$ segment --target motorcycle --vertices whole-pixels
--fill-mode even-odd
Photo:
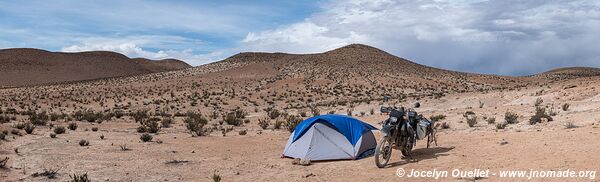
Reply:
[[[392,149],[400,150],[402,154],[405,158],[412,159],[412,149],[416,144],[416,140],[421,140],[427,137],[427,149],[433,141],[437,147],[436,132],[433,123],[417,113],[414,109],[406,109],[403,107],[398,108],[394,106],[392,107],[386,107],[382,106],[380,110],[381,113],[389,115],[388,119],[382,122],[381,132],[383,136],[378,143],[375,152],[375,156],[374,156],[377,167],[382,168],[387,165],[391,157]],[[416,103],[415,108],[421,107],[419,103]]]

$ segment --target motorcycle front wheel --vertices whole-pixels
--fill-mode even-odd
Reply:
[[[380,141],[377,145],[377,146],[375,150],[375,157],[374,155],[376,165],[380,168],[384,168],[388,163],[391,157],[392,149],[392,142],[391,144],[389,137],[385,137],[380,140]]]

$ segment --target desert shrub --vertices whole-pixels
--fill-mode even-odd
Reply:
[[[137,132],[140,133],[144,133],[148,131],[148,128],[146,126],[142,125],[141,125],[137,128]]]
[[[507,111],[504,118],[506,123],[509,124],[515,124],[519,122],[518,119],[519,116],[515,113],[514,113]]]
[[[224,128],[220,131],[222,131],[222,135],[225,136],[227,136],[225,135],[233,129],[231,128]]]
[[[140,140],[143,142],[147,142],[152,140],[153,138],[150,134],[146,133],[145,133],[140,136]]]
[[[124,113],[120,110],[118,110],[114,112],[114,116],[119,119],[123,117],[124,115]]]
[[[241,130],[237,133],[240,135],[246,135],[247,134],[247,130]]]
[[[312,115],[315,116],[319,116],[320,114],[320,110],[315,106],[310,108],[311,110]]]
[[[220,182],[221,180],[221,176],[217,174],[216,175],[216,170],[213,174],[212,178],[214,182]]]
[[[484,104],[484,102],[480,101],[479,102],[479,108],[483,108]]]
[[[529,124],[533,125],[542,121],[542,118],[544,118],[548,121],[552,121],[553,119],[552,117],[547,114],[545,108],[543,107],[536,107],[536,111],[535,115],[532,116],[529,121]]]
[[[374,113],[374,109],[371,108],[370,111],[370,115],[374,115],[375,111]]]
[[[10,117],[5,115],[0,115],[0,124],[5,123],[11,122],[10,121]]]
[[[576,128],[579,127],[574,124],[575,123],[570,122],[568,122],[565,124],[565,128],[568,129]]]
[[[564,103],[561,108],[562,108],[563,111],[568,111],[568,110],[570,106],[570,104],[566,103]]]
[[[6,136],[6,134],[2,133],[0,133],[0,140],[5,140]]]
[[[26,127],[26,123],[22,122],[20,122],[16,124],[12,127],[22,130],[20,129],[24,129]]]
[[[476,114],[472,111],[468,111],[464,113],[463,116],[466,120],[469,127],[474,127],[477,122],[477,118]]]
[[[82,121],[95,122],[102,118],[103,116],[103,114],[99,112],[97,113],[93,112],[95,111],[87,110],[83,110],[85,111],[77,110],[72,116],[78,121]]]
[[[554,109],[554,107],[550,107],[550,110],[548,111],[548,115],[552,116],[556,116],[558,114]]]
[[[143,110],[140,110],[136,111],[130,114],[131,116],[132,117],[133,117],[136,122],[141,122],[148,118],[149,117],[147,111]]]
[[[534,103],[534,107],[535,105],[536,107],[541,105],[543,103],[543,99],[539,98],[538,97]]]
[[[24,129],[27,134],[32,134],[35,128],[35,126],[33,124],[29,123],[27,123]]]
[[[300,112],[300,114],[301,117],[306,117],[307,115],[308,114],[304,111]]]
[[[439,115],[435,115],[430,117],[430,120],[434,122],[436,122],[442,120],[446,118],[446,115],[441,114]]]
[[[76,111],[71,115],[74,119],[78,121],[82,121],[83,119],[83,111],[79,110]]]
[[[234,110],[235,116],[236,118],[243,119],[249,114],[242,109],[238,108]]]
[[[88,177],[87,173],[86,173],[79,175],[77,174],[69,175],[71,179],[69,182],[91,182],[91,181]]]
[[[476,123],[477,125],[477,116],[474,116],[466,118],[467,119],[467,123],[469,127],[474,127],[475,125]]]
[[[351,109],[347,109],[347,114],[348,116],[352,116],[352,114],[353,110]]]
[[[496,129],[503,129],[509,124],[506,122],[502,122],[500,123],[496,123]]]
[[[170,117],[166,117],[162,119],[161,122],[162,127],[166,128],[170,128],[173,123],[173,119]]]
[[[69,122],[68,128],[71,130],[75,130],[79,127],[78,126],[76,122],[71,122],[70,124]]]
[[[98,130],[98,128],[96,127],[92,127],[92,129],[91,130],[95,132],[99,131]]]
[[[79,145],[82,146],[88,146],[89,145],[89,141],[88,141],[84,139],[83,139],[79,141]]]
[[[231,113],[226,114],[223,119],[227,124],[235,126],[239,126],[243,123],[241,118],[238,118],[235,112],[231,112]]]
[[[208,130],[205,130],[204,127],[208,122],[208,120],[204,118],[201,114],[189,112],[184,122],[186,124],[186,128],[194,135],[199,136],[204,136],[208,134]]]
[[[16,129],[12,129],[11,132],[11,134],[16,135],[20,135],[20,131]]]
[[[61,115],[55,113],[51,113],[50,116],[50,121],[55,121],[59,119],[60,119]]]
[[[286,127],[291,134],[295,129],[295,128],[302,120],[302,119],[294,115],[289,115],[286,121]]]
[[[29,117],[29,119],[32,124],[41,126],[46,125],[49,119],[49,118],[48,114],[44,111],[40,113],[32,113]]]
[[[365,116],[366,112],[362,111],[360,113],[361,117]]]
[[[52,138],[56,138],[57,135],[54,133],[50,133],[50,137]]]
[[[270,124],[269,119],[267,118],[262,118],[264,119],[259,119],[259,123],[258,121],[259,126],[263,129],[266,129]]]
[[[274,125],[274,129],[280,129],[284,122],[283,121],[278,119],[279,120],[276,120]]]
[[[271,109],[268,109],[268,114],[271,119],[275,119],[279,117],[282,114],[279,111],[279,110],[273,108],[269,108]]]
[[[490,117],[486,119],[484,120],[486,120],[488,124],[494,124],[495,123],[495,119],[497,118],[493,117]]]
[[[161,127],[159,123],[160,119],[161,118],[153,117],[152,118],[148,118],[150,119],[140,121],[140,127],[138,127],[138,132],[142,132],[157,133],[160,129]]]
[[[105,139],[105,137],[102,133],[102,135],[100,135],[100,139],[103,140]]]

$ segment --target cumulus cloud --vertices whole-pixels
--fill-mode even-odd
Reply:
[[[326,33],[330,31],[328,27],[320,26],[310,22],[302,22],[284,28],[271,31],[267,31],[256,34],[254,33],[249,33],[243,41],[244,45],[243,50],[255,51],[267,48],[273,48],[278,47],[277,51],[296,53],[316,52],[336,48],[353,42],[362,40],[366,41],[366,37],[357,34],[351,31],[349,31],[347,36],[339,37],[326,35]]]
[[[99,51],[97,50],[118,52],[132,58],[139,57],[151,59],[162,59],[173,58],[183,60],[192,65],[199,65],[208,63],[222,58],[226,52],[222,51],[216,51],[204,53],[198,53],[190,47],[202,46],[204,42],[187,38],[175,36],[129,36],[127,37],[116,37],[112,38],[102,37],[97,37],[78,39],[79,43],[61,48],[61,51],[68,52]],[[163,50],[164,47],[179,48]]]
[[[269,28],[276,24],[286,23],[300,19],[310,13],[307,9],[315,8],[310,1],[182,1],[174,2],[170,1],[118,0],[89,1],[71,0],[45,1],[41,0],[30,1],[0,1],[0,48],[32,47],[54,51],[80,51],[103,50],[120,52],[131,57],[143,57],[155,59],[166,58],[176,58],[184,60],[193,65],[198,65],[222,59],[238,51],[237,44],[248,32]]]
[[[303,21],[265,31],[248,33],[242,44],[242,49],[261,51],[281,51],[298,53],[321,52],[350,43],[363,43],[379,47],[396,55],[410,59],[423,64],[450,69],[463,71],[518,75],[531,74],[562,66],[600,66],[600,54],[595,47],[596,42],[600,42],[600,5],[599,1],[587,0],[562,1],[556,0],[542,1],[490,0],[433,0],[411,1],[376,0],[335,0],[322,6],[323,11],[314,14]]]

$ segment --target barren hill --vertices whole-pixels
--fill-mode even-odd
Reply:
[[[0,50],[0,87],[6,87],[57,83],[61,82],[86,80],[103,78],[127,76],[183,69],[192,67],[186,63],[178,60],[170,59],[156,61],[140,58],[131,59],[121,54],[112,52],[100,51],[73,53],[50,52],[36,49],[19,48],[17,49],[8,49]]]
[[[583,77],[587,77],[600,76],[600,68],[582,67],[564,67],[566,68],[561,68],[555,69],[535,75],[533,76],[547,79],[555,81],[558,81],[568,79],[578,78]]]
[[[323,53],[310,54],[260,53],[253,52],[241,53],[214,64],[225,65],[237,64],[236,73],[244,75],[256,75],[263,72],[262,83],[293,82],[294,80],[303,87],[313,90],[322,90],[330,87],[345,88],[350,93],[358,93],[365,96],[378,97],[382,94],[399,95],[404,95],[412,93],[422,95],[438,95],[446,93],[509,88],[524,86],[536,78],[523,78],[504,76],[473,74],[440,69],[418,64],[391,54],[373,47],[359,44],[353,44]],[[267,69],[271,71],[271,76],[264,75],[265,71],[261,69]],[[267,83],[260,88],[268,87]],[[254,67],[260,67],[260,69],[252,69]]]

